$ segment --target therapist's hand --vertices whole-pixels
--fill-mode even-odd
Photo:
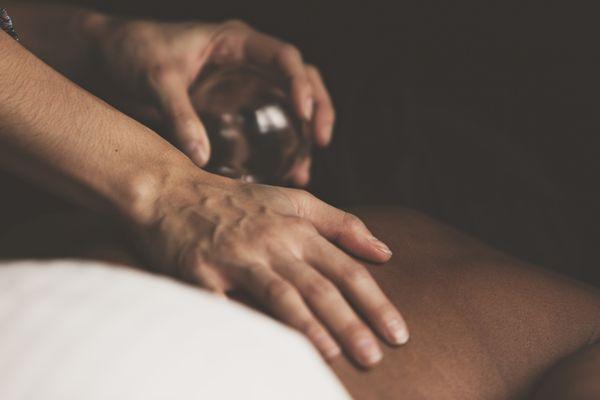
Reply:
[[[400,314],[383,293],[364,266],[353,259],[346,252],[373,262],[385,262],[392,256],[387,246],[375,238],[358,218],[326,204],[304,191],[245,183],[197,171],[160,185],[160,194],[149,209],[141,210],[140,245],[152,263],[162,272],[194,282],[212,291],[224,294],[232,289],[245,291],[282,321],[305,334],[327,359],[340,353],[339,345],[362,366],[370,367],[383,357],[374,332],[378,333],[391,344],[403,344],[408,338],[408,331]],[[358,315],[364,315],[368,326]]]
[[[233,21],[217,24],[191,23],[164,23],[149,21],[129,21],[110,18],[100,36],[100,58],[114,79],[138,101],[137,106],[153,106],[170,126],[174,143],[199,166],[204,166],[210,157],[210,144],[204,127],[194,110],[188,92],[190,87],[204,67],[211,64],[216,66],[231,63],[250,63],[263,66],[284,77],[289,84],[289,92],[297,114],[310,123],[314,133],[313,141],[319,146],[326,146],[331,140],[334,121],[334,111],[329,94],[317,69],[305,63],[301,54],[294,46],[257,31],[242,22]],[[309,181],[310,158],[297,165],[290,174],[291,182],[301,187]]]

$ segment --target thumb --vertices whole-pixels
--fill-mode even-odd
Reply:
[[[301,216],[309,220],[321,234],[329,240],[337,244],[354,255],[373,262],[387,262],[391,257],[392,253],[388,246],[373,236],[367,227],[359,218],[352,214],[336,208],[318,199],[313,195],[303,192],[304,197],[300,202],[298,208]]]
[[[176,73],[163,74],[163,76],[156,83],[154,89],[160,108],[171,129],[171,132],[177,147],[181,150],[198,166],[202,167],[208,162],[210,155],[210,145],[207,133],[195,110],[188,92],[188,87],[181,76]]]

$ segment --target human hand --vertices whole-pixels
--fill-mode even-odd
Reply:
[[[192,84],[206,66],[247,63],[263,66],[286,79],[293,105],[299,117],[309,122],[312,128],[314,142],[323,148],[330,142],[335,118],[332,102],[319,72],[314,66],[305,64],[300,52],[293,46],[253,29],[243,22],[231,21],[219,24],[191,23],[164,23],[149,21],[134,21],[109,19],[99,38],[101,58],[110,74],[134,99],[135,111],[152,107],[169,125],[174,143],[199,166],[205,166],[210,156],[210,145],[204,126],[195,111],[188,92]],[[310,178],[310,156],[295,165],[289,176],[292,183],[298,186],[305,186]]]
[[[231,290],[240,290],[250,295],[285,323],[305,334],[327,359],[340,353],[339,343],[349,355],[364,367],[371,367],[383,357],[373,332],[378,332],[389,344],[398,345],[408,341],[408,331],[401,315],[383,293],[365,268],[341,249],[372,262],[386,262],[391,256],[389,249],[372,235],[364,224],[356,217],[326,204],[304,191],[245,183],[197,171],[161,185],[160,194],[148,209],[143,209],[139,233],[140,243],[152,264],[162,272],[194,282],[212,291],[223,294]],[[365,316],[372,330],[359,318],[358,313]]]

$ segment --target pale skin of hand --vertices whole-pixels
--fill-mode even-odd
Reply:
[[[301,52],[295,46],[258,31],[241,21],[228,21],[221,23],[186,22],[170,23],[146,20],[130,20],[68,7],[7,4],[19,26],[23,44],[51,65],[72,79],[109,100],[114,105],[138,119],[159,119],[168,123],[170,140],[198,166],[205,166],[210,156],[210,145],[204,126],[193,108],[189,93],[190,87],[206,67],[246,63],[263,67],[287,81],[291,101],[298,116],[308,122],[311,129],[313,142],[319,147],[326,147],[331,140],[335,119],[335,113],[329,93],[317,68],[304,62]],[[295,165],[288,175],[291,184],[301,187],[309,182],[311,161],[309,156]],[[64,48],[57,52],[52,40],[63,42]],[[104,93],[107,82],[112,82],[110,93]],[[54,37],[46,32],[57,32]]]
[[[210,157],[210,143],[203,124],[194,110],[188,91],[205,67],[248,63],[261,66],[284,78],[288,83],[290,96],[298,117],[310,124],[314,143],[321,147],[327,146],[331,140],[335,118],[333,105],[320,73],[316,67],[305,63],[299,50],[292,45],[257,31],[241,21],[230,21],[218,24],[191,23],[165,23],[146,21],[109,20],[109,26],[100,37],[102,58],[113,77],[126,86],[137,99],[152,99],[165,120],[170,122],[174,143],[199,166],[204,166]],[[289,175],[291,182],[298,186],[305,186],[310,178],[310,156],[294,166]]]
[[[245,291],[270,310],[277,318],[304,333],[327,359],[340,354],[339,344],[363,366],[370,366],[378,362],[381,356],[373,331],[383,336],[391,345],[403,344],[408,338],[404,321],[363,266],[334,244],[357,256],[376,262],[386,262],[390,256],[388,248],[373,237],[363,223],[356,217],[327,205],[304,191],[236,182],[215,176],[210,182],[187,178],[177,184],[178,190],[165,199],[157,202],[150,223],[146,224],[141,235],[143,249],[149,249],[153,265],[162,266],[162,271],[194,282],[222,295],[233,289]],[[358,317],[351,304],[366,316],[372,330]]]
[[[350,254],[375,262],[385,262],[392,256],[388,248],[373,236],[359,219],[324,203],[304,191],[243,183],[204,172],[180,152],[152,131],[81,89],[41,62],[5,34],[0,33],[0,166],[45,185],[69,199],[113,215],[134,232],[135,240],[151,266],[165,273],[195,282],[208,289],[222,294],[234,288],[247,292],[284,322],[304,333],[327,358],[334,357],[343,349],[363,367],[374,366],[381,358],[381,350],[375,338],[377,333],[391,344],[402,344],[409,338],[404,320],[363,267]],[[357,314],[365,315],[365,323]]]

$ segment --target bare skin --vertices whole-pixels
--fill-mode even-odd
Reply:
[[[0,109],[0,161],[2,166],[39,182],[86,207],[99,209],[135,229],[136,240],[146,263],[163,272],[198,281],[214,290],[242,289],[250,293],[284,321],[306,333],[327,357],[339,353],[337,342],[362,366],[371,366],[381,358],[372,333],[349,306],[352,301],[377,332],[391,343],[400,343],[408,336],[402,319],[361,265],[333,246],[332,241],[352,254],[377,262],[388,260],[389,252],[356,218],[326,205],[303,192],[238,184],[199,172],[185,157],[149,130],[76,87],[34,59],[3,34],[0,38],[2,51]],[[454,257],[422,259],[401,279],[384,276],[390,267],[381,268],[380,284],[407,290],[406,294],[391,291],[394,305],[415,306],[409,317],[423,337],[432,340],[411,345],[411,351],[385,352],[402,363],[363,378],[350,364],[334,364],[341,377],[357,396],[396,397],[399,392],[425,396],[473,398],[517,397],[533,388],[533,381],[563,355],[567,355],[596,338],[597,295],[583,295],[584,290],[539,273],[507,273],[516,263],[501,256],[451,252]],[[203,48],[200,32],[208,26],[160,25],[148,22],[109,21],[118,25],[119,43],[140,44],[142,56],[129,50],[104,56],[108,59],[131,62],[127,68],[113,64],[111,77],[120,83],[135,83],[128,92],[142,99],[150,90],[153,107],[171,120],[179,146],[200,166],[205,160],[186,139],[202,143],[201,122],[184,123],[186,97],[181,95],[200,63],[190,62],[184,70],[177,70],[167,61]],[[108,21],[102,15],[83,13],[82,25],[62,34],[79,39],[64,47],[27,35],[49,17],[47,8],[35,18],[35,9],[15,5],[15,18],[26,14],[31,25],[20,30],[25,43],[66,74],[71,66],[89,66],[88,49],[115,49],[102,26]],[[545,380],[545,388],[555,396],[569,397],[570,380],[557,389],[551,385],[562,380],[566,369],[578,381],[596,367],[597,353],[582,350],[564,363],[556,365],[553,373],[562,378]],[[245,51],[252,38],[264,38],[243,24],[230,22],[221,49]],[[321,90],[313,116],[317,141],[327,142],[333,114],[326,118],[327,98]],[[296,59],[297,72],[315,75],[291,47],[272,41],[275,60]],[[189,38],[187,50],[177,54],[162,53],[147,42],[168,44],[168,37]],[[424,251],[433,245],[431,232],[409,248],[394,245],[410,259],[411,251]],[[460,241],[447,236],[435,252],[461,245]],[[460,365],[447,343],[460,343],[462,358]],[[67,9],[54,9],[54,18],[73,20]],[[429,262],[442,269],[424,268],[421,280],[418,269]],[[532,301],[528,308],[514,302],[515,298]],[[447,383],[465,381],[470,385],[449,388]],[[451,367],[434,370],[439,358]],[[410,362],[410,354],[417,354],[424,363]],[[358,381],[366,381],[364,388],[352,388]],[[65,50],[80,49],[85,57]],[[428,297],[411,298],[423,290]],[[452,298],[458,286],[463,296]],[[214,240],[216,230],[225,234]],[[141,80],[155,85],[136,85]],[[317,92],[313,79],[310,88]]]
[[[544,385],[559,384],[565,391],[548,396],[541,393],[535,399],[585,399],[598,398],[600,391],[589,392],[587,397],[576,397],[572,391],[587,380],[578,370],[586,368],[590,378],[600,373],[599,341],[600,337],[600,293],[596,290],[517,261],[416,213],[404,211],[386,210],[359,214],[390,244],[397,257],[383,267],[375,266],[368,269],[395,304],[403,308],[412,333],[411,343],[401,349],[385,348],[385,357],[381,367],[367,373],[357,370],[345,359],[335,360],[333,368],[357,399],[518,399],[531,397],[550,368],[558,368],[557,372],[544,381]],[[578,359],[566,367],[559,364],[562,359],[578,352],[589,360],[584,368]]]
[[[330,365],[356,399],[536,399],[582,400],[598,398],[600,392],[595,379],[600,370],[600,294],[596,290],[512,259],[419,214],[401,209],[359,210],[358,214],[382,237],[390,243],[397,256],[385,265],[368,266],[369,271],[396,305],[403,308],[412,331],[411,342],[398,350],[384,345],[385,358],[379,367],[367,372],[345,357],[335,358]],[[92,215],[54,216],[23,227],[0,239],[0,255],[18,257],[35,254],[40,257],[78,256],[137,266],[143,263],[130,249],[117,228]],[[81,247],[72,246],[77,237]]]
[[[326,357],[334,357],[342,349],[367,368],[381,361],[382,354],[374,333],[382,334],[391,344],[400,345],[408,340],[408,331],[402,317],[358,262],[354,261],[349,254],[376,262],[386,262],[391,254],[388,247],[373,236],[359,218],[327,205],[305,191],[242,183],[203,172],[188,158],[154,132],[81,89],[41,62],[4,33],[0,31],[0,87],[0,166],[44,186],[63,197],[90,209],[99,210],[129,227],[148,264],[161,272],[192,281],[213,291],[222,292],[235,288],[248,292],[287,323],[305,334]],[[357,303],[361,312],[368,316],[369,326],[360,319],[349,302]]]
[[[210,157],[210,144],[202,122],[195,112],[188,92],[196,79],[207,66],[217,67],[230,64],[248,63],[262,67],[288,82],[290,97],[299,117],[307,121],[312,128],[314,143],[321,147],[327,146],[332,137],[335,114],[331,99],[318,69],[304,61],[301,52],[291,44],[257,31],[241,21],[227,21],[223,23],[186,22],[180,23],[165,23],[148,20],[130,20],[74,7],[30,4],[26,5],[7,2],[2,5],[9,9],[18,29],[22,44],[57,70],[136,119],[168,126],[170,131],[165,133],[177,147],[199,166],[204,166]],[[294,166],[288,175],[291,183],[297,186],[305,186],[310,178],[310,157]]]

